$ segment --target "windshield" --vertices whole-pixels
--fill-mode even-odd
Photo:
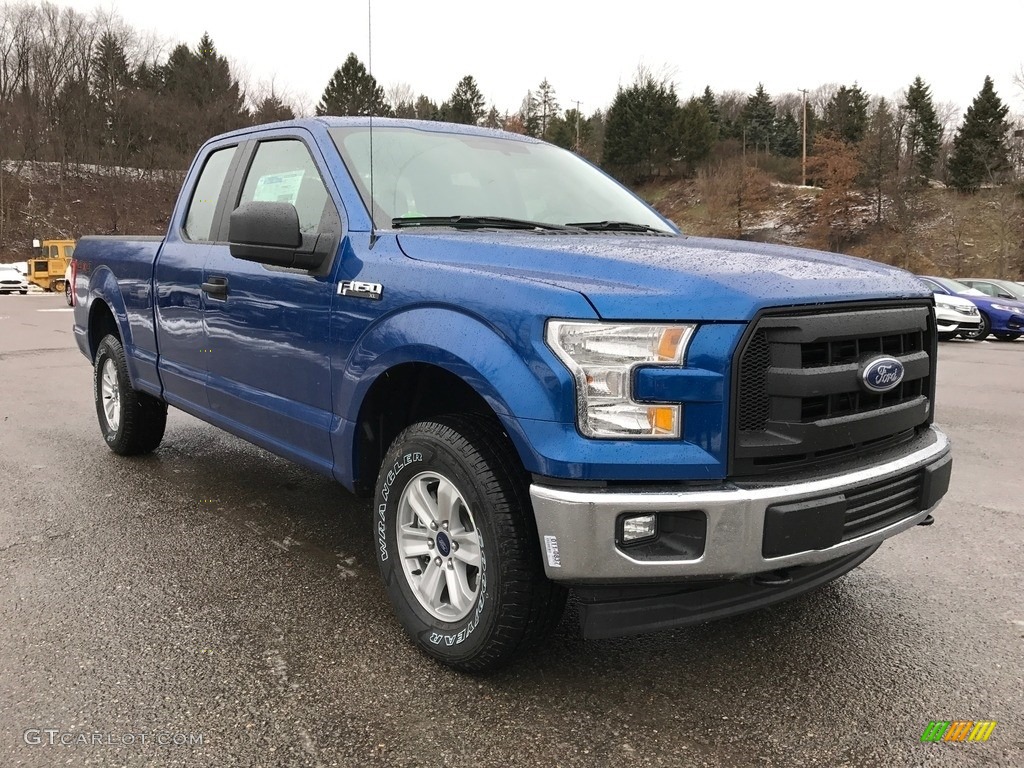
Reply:
[[[377,226],[390,226],[393,219],[419,219],[423,217],[491,217],[559,226],[581,222],[631,224],[669,234],[673,230],[656,214],[630,192],[569,151],[545,144],[477,134],[461,134],[406,127],[380,127],[373,130],[373,179],[374,215]],[[364,203],[368,203],[370,186],[369,133],[367,127],[335,127],[329,131],[357,184]]]
[[[985,296],[982,292],[956,280],[946,278],[930,277],[929,280],[939,285],[956,294],[963,294],[975,296]]]
[[[1001,281],[995,284],[1004,290],[1018,300],[1024,300],[1024,288],[1016,283],[1011,281]]]

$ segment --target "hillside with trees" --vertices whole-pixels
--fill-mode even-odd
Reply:
[[[181,179],[198,146],[209,136],[232,129],[303,115],[368,115],[437,120],[499,128],[538,137],[576,152],[636,189],[689,233],[799,244],[850,253],[922,271],[955,274],[967,271],[1020,279],[1024,271],[1024,123],[1010,114],[991,77],[980,76],[980,90],[965,113],[934,101],[929,83],[919,75],[894,99],[866,93],[856,82],[774,94],[758,83],[751,92],[703,90],[691,95],[680,94],[672,82],[640,67],[630,84],[619,87],[608,107],[583,114],[577,104],[561,104],[555,85],[546,79],[533,86],[525,84],[522,102],[510,109],[489,102],[480,83],[468,72],[445,94],[425,94],[404,81],[383,86],[353,52],[331,73],[324,73],[324,90],[314,109],[302,110],[271,85],[247,83],[207,34],[194,44],[167,45],[104,11],[86,15],[50,3],[0,4],[0,257],[23,259],[32,236],[78,236],[91,233],[162,233]]]

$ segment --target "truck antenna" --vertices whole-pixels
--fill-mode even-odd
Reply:
[[[369,111],[369,181],[370,191],[369,210],[371,222],[371,229],[369,245],[371,250],[377,239],[374,211],[375,207],[374,188],[373,180],[374,176],[373,167],[373,117],[374,105],[372,99]],[[372,52],[372,0],[367,0],[368,12],[368,67],[371,83],[376,83],[373,79]]]

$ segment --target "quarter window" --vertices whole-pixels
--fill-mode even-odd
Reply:
[[[196,186],[186,217],[184,231],[187,239],[195,241],[207,241],[212,239],[215,212],[236,147],[230,147],[213,152],[207,159]]]

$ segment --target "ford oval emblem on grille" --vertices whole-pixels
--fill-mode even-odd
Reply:
[[[879,393],[887,392],[898,386],[905,377],[905,368],[899,360],[889,357],[873,358],[865,364],[861,373],[861,379],[866,389],[872,392]]]

